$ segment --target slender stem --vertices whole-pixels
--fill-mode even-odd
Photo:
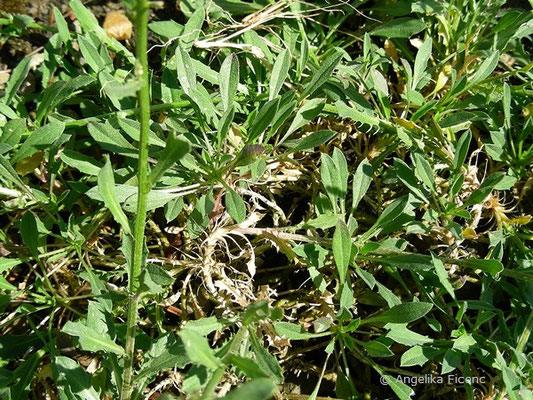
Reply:
[[[137,0],[136,13],[136,75],[142,82],[142,86],[138,94],[139,105],[140,135],[137,180],[138,178],[138,202],[134,228],[134,245],[131,268],[128,278],[128,286],[130,294],[128,305],[127,334],[126,339],[123,376],[122,381],[121,400],[130,400],[134,389],[132,380],[133,376],[134,351],[135,343],[135,333],[138,315],[138,299],[139,277],[142,269],[147,206],[147,196],[150,189],[148,178],[148,140],[150,113],[150,93],[147,52],[147,29],[149,9],[148,0]]]
[[[138,296],[134,295],[135,296],[130,296],[128,306],[127,329],[125,350],[124,367],[122,381],[121,400],[130,400],[134,389],[132,380],[133,376],[134,349],[135,345],[135,331],[137,322],[138,310]]]

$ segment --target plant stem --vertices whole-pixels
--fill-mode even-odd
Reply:
[[[147,206],[147,196],[150,189],[148,178],[148,140],[150,113],[150,93],[147,52],[147,29],[149,9],[148,0],[137,0],[136,11],[136,76],[142,81],[142,86],[138,93],[139,107],[140,136],[138,154],[138,170],[137,174],[138,184],[138,202],[134,228],[134,241],[131,270],[128,275],[129,300],[128,305],[127,332],[125,349],[124,368],[122,381],[121,400],[130,400],[133,392],[133,371],[135,340],[135,335],[138,313],[138,299],[139,277],[142,269]]]

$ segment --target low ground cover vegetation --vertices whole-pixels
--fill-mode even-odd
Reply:
[[[531,399],[533,306],[532,201],[533,119],[531,41],[533,18],[529,2],[495,0],[343,1],[218,0],[91,2],[73,1],[0,2],[0,398],[11,399],[333,399]]]

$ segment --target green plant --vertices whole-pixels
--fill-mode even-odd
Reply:
[[[124,11],[135,23],[135,38],[119,43],[101,27],[101,9],[72,0],[70,19],[54,8],[54,24],[7,9],[0,19],[1,44],[38,36],[45,46],[8,67],[9,78],[0,97],[0,254],[0,398],[137,399],[147,398],[234,399],[370,398],[457,397],[530,398],[532,309],[531,194],[531,12],[513,2],[483,0],[318,2],[215,0],[182,1],[178,10],[145,0],[123,0]],[[422,382],[428,375],[445,381]]]

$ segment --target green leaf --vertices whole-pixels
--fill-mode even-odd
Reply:
[[[24,142],[19,149],[11,159],[11,163],[14,164],[23,159],[29,157],[39,150],[46,150],[62,135],[65,128],[64,124],[60,122],[50,122],[50,123],[32,132],[28,138]]]
[[[64,150],[59,156],[62,161],[67,165],[73,168],[77,169],[84,174],[87,175],[97,176],[102,168],[102,164],[87,155],[70,150]]]
[[[230,106],[232,106],[236,95],[239,81],[239,64],[238,57],[232,52],[224,61],[222,64],[219,75],[219,82],[223,108],[226,112]]]
[[[410,330],[405,326],[408,324],[394,324],[390,323],[384,326],[390,331],[386,334],[386,337],[391,339],[398,343],[411,347],[411,346],[420,345],[433,342],[433,340],[428,337],[415,332]]]
[[[78,0],[71,0],[69,3],[70,7],[74,12],[77,19],[80,23],[84,32],[95,35],[99,42],[103,43],[116,53],[120,53],[125,55],[131,65],[135,65],[135,59],[132,53],[124,46],[115,39],[108,36],[105,30],[100,25],[98,21],[92,13]]]
[[[149,23],[148,27],[151,31],[167,40],[175,38],[179,36],[183,33],[184,26],[178,23],[173,20],[168,20],[164,21],[156,21]]]
[[[225,326],[215,317],[214,316],[207,318],[202,318],[198,320],[193,320],[187,321],[183,329],[190,329],[194,330],[203,336],[205,336],[215,331],[219,331]]]
[[[511,90],[510,86],[506,83],[504,83],[503,88],[503,106],[505,121],[505,125],[506,129],[511,129]]]
[[[235,389],[231,391],[225,396],[220,400],[240,400],[244,399],[249,400],[261,400],[270,399],[274,393],[277,387],[270,379],[266,378],[256,378],[249,382],[240,385]]]
[[[395,377],[389,375],[381,374],[386,380],[387,384],[394,392],[400,400],[410,400],[412,395],[414,395],[414,390],[409,386],[399,380]]]
[[[408,38],[426,29],[426,26],[423,21],[415,19],[404,17],[406,18],[398,18],[384,24],[379,25],[379,26],[370,32],[370,35],[379,36],[389,38]]]
[[[116,126],[117,123],[120,127],[129,137],[137,142],[140,142],[140,133],[141,127],[140,122],[132,119],[124,118],[118,118],[109,119],[111,125]],[[148,135],[148,141],[149,145],[157,146],[158,147],[163,148],[166,146],[166,142],[160,138],[151,130],[149,130]]]
[[[394,158],[394,169],[398,178],[404,183],[415,196],[419,199],[426,203],[429,203],[429,201],[421,187],[413,171],[413,169],[402,160],[398,158]]]
[[[62,330],[63,332],[73,336],[79,337],[80,344],[83,350],[95,352],[100,351],[109,352],[120,355],[124,355],[124,351],[122,347],[116,344],[115,342],[105,335],[91,328],[84,325],[80,322],[67,321]]]
[[[283,375],[281,367],[276,357],[271,354],[260,342],[256,335],[255,331],[253,329],[249,329],[250,333],[249,338],[250,339],[252,352],[254,353],[256,362],[265,374],[273,379],[276,384],[281,384],[283,380]]]
[[[429,36],[418,50],[415,60],[414,68],[413,73],[413,77],[411,89],[416,90],[418,85],[420,82],[427,67],[427,64],[431,56],[432,46],[432,40]]]
[[[290,144],[295,146],[290,148],[289,153],[297,152],[298,151],[311,150],[320,145],[325,143],[337,135],[337,132],[329,130],[322,130],[320,131],[316,131],[305,137]]]
[[[104,123],[89,123],[87,128],[92,138],[103,148],[111,152],[135,158],[138,157],[136,148],[125,138],[121,134],[118,129],[112,127],[109,122]]]
[[[430,189],[435,193],[436,192],[435,179],[433,174],[433,170],[429,163],[424,156],[419,153],[414,153],[415,173],[418,178]]]
[[[465,334],[463,335],[462,335],[454,341],[454,343],[452,347],[453,349],[461,352],[466,354],[470,354],[474,349],[475,348],[479,346],[479,344],[474,338],[471,334]]]
[[[206,14],[204,7],[199,7],[190,17],[184,27],[182,35],[180,37],[180,44],[185,51],[189,51],[193,45],[195,41],[199,38],[201,31],[202,26],[204,22]]]
[[[169,131],[165,148],[158,158],[158,162],[155,167],[151,170],[149,178],[150,186],[155,185],[167,170],[175,163],[185,156],[191,149],[190,143],[183,136],[177,137],[175,131]]]
[[[437,349],[432,347],[424,346],[415,346],[403,353],[401,357],[401,366],[404,367],[418,366],[422,366],[429,361],[433,360],[437,355],[444,351],[441,349]]]
[[[468,267],[474,269],[479,269],[489,274],[494,277],[498,274],[504,269],[503,265],[500,261],[493,259],[485,259],[469,258],[471,259],[459,260],[455,261],[458,265]]]
[[[339,220],[336,225],[332,243],[332,246],[335,263],[339,274],[340,283],[344,284],[351,259],[351,254],[352,244],[350,234],[347,225],[341,220]]]
[[[337,200],[339,200],[341,205],[341,211],[344,212],[344,205],[347,192],[347,184],[348,174],[346,161],[341,151],[335,148],[333,155],[333,158],[323,152],[321,156],[320,174],[322,183],[335,209],[337,206]]]
[[[471,88],[485,79],[489,77],[496,67],[498,63],[499,59],[499,51],[495,51],[486,59],[485,59],[473,76],[470,79],[468,83],[467,88]]]
[[[343,53],[337,50],[336,50],[331,56],[327,58],[317,71],[313,75],[311,81],[306,85],[305,89],[302,93],[300,98],[302,99],[313,94],[331,77],[333,72],[337,65],[343,57]]]
[[[115,189],[118,202],[123,205],[124,211],[133,213],[137,210],[138,190],[137,186],[133,186],[120,184],[115,186]],[[147,212],[163,206],[172,200],[183,196],[183,193],[175,192],[164,189],[162,190],[150,190],[147,197]],[[103,201],[103,198],[99,192],[98,187],[94,187],[85,193],[87,196],[95,200]]]
[[[460,171],[460,169],[463,165],[466,159],[471,140],[471,133],[468,129],[459,139],[456,145],[456,149],[453,161],[453,173],[456,174]]]
[[[38,225],[37,218],[32,212],[28,211],[24,215],[21,220],[19,229],[22,237],[23,242],[30,251],[33,257],[37,259],[39,254],[38,247],[39,247],[38,238]]]
[[[26,57],[21,61],[17,65],[13,70],[6,85],[5,89],[5,93],[3,97],[2,96],[2,101],[6,106],[10,106],[13,99],[17,92],[29,73],[31,57]]]
[[[174,282],[174,278],[165,270],[161,266],[149,263],[144,266],[144,267],[141,273],[140,281],[143,286],[144,293],[157,294],[163,293],[169,285],[170,285]]]
[[[388,233],[399,229],[406,223],[410,221],[414,218],[414,208],[410,196],[404,196],[393,201],[382,213],[372,227],[365,232],[358,240],[359,242],[363,242],[381,233]]]
[[[2,128],[2,133],[0,137],[0,143],[4,143],[14,147],[19,144],[21,138],[23,134],[27,132],[26,120],[21,118],[9,120]]]
[[[156,339],[152,344],[149,351],[145,355],[145,361],[135,377],[135,382],[146,382],[157,375],[159,372],[176,367],[183,368],[190,363],[190,360],[186,353],[184,345],[182,341],[176,339],[173,333],[169,333]]]
[[[379,119],[370,114],[364,113],[354,108],[347,106],[344,102],[339,100],[335,104],[338,114],[342,118],[349,118],[354,121],[359,122],[373,126],[379,126]]]
[[[109,157],[107,157],[106,163],[101,169],[98,175],[98,190],[106,206],[110,211],[115,219],[123,228],[126,233],[131,235],[131,230],[129,222],[124,212],[121,207],[117,198],[115,186],[114,174]]]
[[[228,187],[226,188],[225,201],[225,205],[229,214],[237,223],[241,223],[245,220],[246,216],[246,206],[243,199],[232,189]]]
[[[356,210],[359,203],[368,189],[372,180],[373,172],[373,168],[370,162],[365,158],[358,166],[355,173],[353,177],[352,198],[352,214]]]
[[[40,95],[36,113],[37,113],[36,120],[38,124],[45,118],[47,114],[55,108],[62,105],[67,100],[73,96],[76,91],[93,83],[96,79],[88,74],[82,74],[72,79],[66,81],[60,80],[56,82],[45,90]]]
[[[277,57],[272,70],[272,73],[269,85],[269,100],[274,99],[278,94],[281,89],[284,82],[288,74],[289,69],[290,65],[290,54],[288,50],[284,49]]]
[[[320,337],[327,336],[331,335],[333,333],[328,331],[319,333],[310,333],[303,329],[300,325],[292,323],[284,322],[279,322],[274,324],[274,328],[278,334],[292,340],[302,340]]]
[[[207,341],[204,337],[194,330],[188,329],[183,329],[179,334],[185,347],[185,350],[190,360],[194,363],[202,365],[211,370],[217,369],[223,366],[222,362],[214,354]]]
[[[294,132],[303,126],[314,120],[320,113],[323,109],[325,105],[325,99],[319,98],[314,98],[316,99],[311,99],[305,102],[302,106],[297,112],[295,117],[292,122],[284,137],[284,139],[290,136]]]
[[[0,336],[0,359],[6,360],[10,359],[14,359],[18,357],[23,355],[30,347],[38,345],[42,343],[39,337],[35,334],[21,335],[7,334]]]
[[[35,373],[40,363],[43,353],[37,352],[28,357],[22,364],[18,366],[13,375],[19,378],[18,382],[10,387],[10,391],[11,397],[9,397],[9,400],[28,400],[28,392],[30,389],[30,385],[32,381],[35,377]]]
[[[483,202],[485,199],[500,182],[506,177],[505,173],[501,172],[496,172],[484,179],[480,186],[473,192],[462,206],[463,208]]]
[[[59,391],[64,396],[68,398],[67,393],[72,394],[78,399],[96,400],[100,399],[100,397],[93,386],[91,380],[91,376],[74,360],[70,358],[62,356],[57,356],[53,359],[55,368],[59,375],[54,377]]]
[[[379,258],[379,261],[385,264],[398,268],[402,269],[417,270],[427,270],[431,268],[431,262],[428,256],[412,253],[403,254],[390,255]]]
[[[109,73],[112,66],[113,62],[107,53],[100,53],[98,50],[98,46],[91,40],[91,36],[87,35],[79,35],[78,40],[79,47],[84,59],[89,66],[95,73],[99,73],[100,71],[107,70]]]
[[[187,95],[192,96],[192,92],[197,89],[196,73],[189,53],[180,46],[177,46],[175,56],[178,79],[182,89]]]
[[[438,277],[440,282],[453,299],[456,300],[456,296],[452,284],[450,283],[448,273],[443,264],[441,260],[431,251],[431,257],[433,266],[435,267],[436,273]]]
[[[431,303],[419,302],[411,302],[407,303],[403,303],[395,306],[389,309],[377,316],[367,318],[361,321],[361,325],[371,323],[407,323],[412,322],[423,317],[431,310],[433,306]]]
[[[259,109],[251,127],[248,134],[249,138],[249,142],[252,142],[260,136],[273,121],[278,109],[280,102],[280,98],[275,98],[265,104]]]
[[[376,340],[375,341],[363,342],[358,342],[367,352],[369,356],[374,357],[389,357],[395,354],[384,344]]]

